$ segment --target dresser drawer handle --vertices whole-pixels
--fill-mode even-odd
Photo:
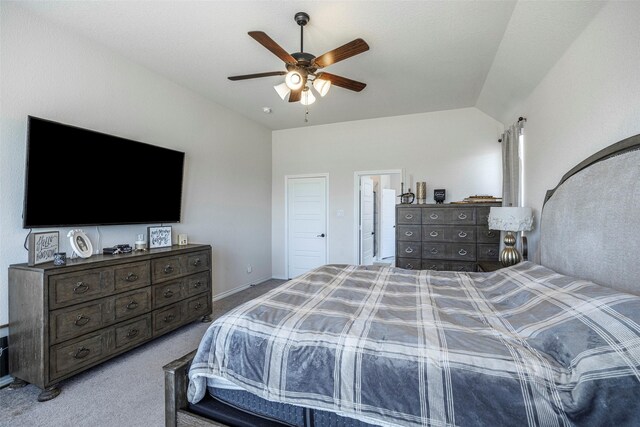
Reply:
[[[406,253],[410,254],[414,252],[414,250],[410,247],[409,247],[405,249],[405,253]]]
[[[405,269],[413,270],[411,269],[413,269],[413,265],[411,264],[406,264]]]
[[[173,291],[169,289],[164,291],[163,296],[166,298],[170,298],[174,296],[174,292]]]
[[[196,267],[200,265],[201,265],[201,260],[202,259],[198,258],[193,261],[192,265]]]
[[[413,215],[411,214],[406,214],[405,217],[405,219],[409,220],[413,219]]]
[[[463,231],[460,231],[458,234],[459,237],[463,238],[467,236],[467,233]]]
[[[74,322],[75,325],[78,326],[83,326],[87,324],[90,320],[90,317],[85,316],[81,314],[77,316],[75,321]]]
[[[405,234],[405,236],[410,237],[414,234],[412,231],[406,231]]]
[[[433,212],[430,216],[430,218],[434,220],[439,218],[438,214],[434,213]]]
[[[436,237],[440,234],[436,231],[431,231],[430,234],[431,237]]]
[[[467,255],[468,252],[466,250],[462,249],[461,248],[458,252],[459,255],[463,256]]]
[[[89,286],[83,282],[82,281],[78,281],[80,282],[77,282],[73,289],[73,293],[78,294],[82,294],[88,291],[89,290]]]
[[[79,349],[78,349],[73,358],[80,359],[84,358],[89,355],[90,351],[91,350],[83,346]]]
[[[437,265],[432,265],[427,269],[433,270],[437,270]]]
[[[458,219],[463,220],[467,218],[467,215],[463,213],[461,213],[458,215]]]
[[[139,277],[134,273],[130,272],[127,276],[125,280],[129,282],[133,282],[137,281]]]
[[[497,254],[497,252],[495,250],[491,249],[486,253],[490,256],[493,256]]]
[[[195,310],[200,310],[202,307],[202,305],[199,301],[194,307]]]
[[[176,317],[172,314],[166,316],[165,315],[163,319],[165,323],[169,323],[173,321],[175,318]]]
[[[493,231],[491,230],[487,232],[487,236],[489,237],[493,237],[497,234]]]
[[[433,248],[429,251],[433,254],[437,254],[439,252],[438,249],[434,248]]]
[[[132,300],[126,305],[126,309],[128,310],[132,310],[138,307],[139,304],[134,300]]]
[[[138,335],[139,332],[138,329],[129,329],[126,335],[127,338],[133,338]]]
[[[198,288],[202,286],[203,283],[199,280],[194,283],[194,288],[198,289]]]
[[[174,268],[169,264],[165,266],[164,271],[165,274],[169,274],[173,272],[174,270]]]
[[[457,270],[460,271],[466,271],[466,268],[463,266],[459,266]]]

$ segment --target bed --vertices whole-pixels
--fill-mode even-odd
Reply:
[[[640,422],[640,263],[635,262],[640,226],[640,135],[617,143],[591,156],[566,174],[555,189],[548,191],[541,218],[540,265],[528,261],[490,273],[465,273],[405,270],[389,267],[330,265],[320,267],[230,311],[212,324],[196,350],[165,367],[166,425],[299,426],[363,426],[594,425],[631,425]]]

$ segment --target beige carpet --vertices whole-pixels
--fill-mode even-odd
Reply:
[[[36,399],[41,390],[31,384],[18,390],[0,389],[0,426],[71,426],[78,427],[123,426],[164,426],[164,382],[162,366],[197,348],[200,339],[210,323],[194,322],[168,334],[61,383],[61,394],[51,401],[39,403]],[[280,285],[285,281],[273,279],[232,295],[214,303],[214,318],[234,307]]]

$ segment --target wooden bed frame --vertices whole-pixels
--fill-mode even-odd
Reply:
[[[200,416],[189,410],[189,405],[187,399],[187,390],[189,382],[188,375],[190,365],[196,353],[195,350],[164,366],[165,386],[165,419],[167,427],[182,426],[228,426],[219,422]],[[597,164],[604,160],[635,150],[640,150],[640,134],[614,144],[596,153],[580,163],[563,176],[559,183],[553,190],[549,190],[546,195],[544,208],[546,209],[548,200],[557,192],[558,188],[573,176],[593,165]],[[640,267],[634,267],[639,270],[636,277],[640,277]],[[615,268],[615,266],[607,266],[607,268]],[[600,283],[606,286],[610,284]]]

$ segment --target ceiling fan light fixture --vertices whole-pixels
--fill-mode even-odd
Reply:
[[[300,102],[303,105],[307,106],[312,104],[316,101],[316,97],[313,94],[309,87],[305,87],[302,92]]]
[[[285,78],[285,82],[287,87],[291,90],[297,90],[301,88],[304,84],[304,78],[302,74],[297,70],[293,70],[288,72]]]
[[[328,92],[331,86],[331,81],[320,78],[316,78],[313,83],[313,86],[315,90],[319,93],[321,97],[324,97]]]
[[[291,91],[285,82],[282,83],[274,86],[274,88],[282,100],[285,100],[288,95],[289,95]]]

